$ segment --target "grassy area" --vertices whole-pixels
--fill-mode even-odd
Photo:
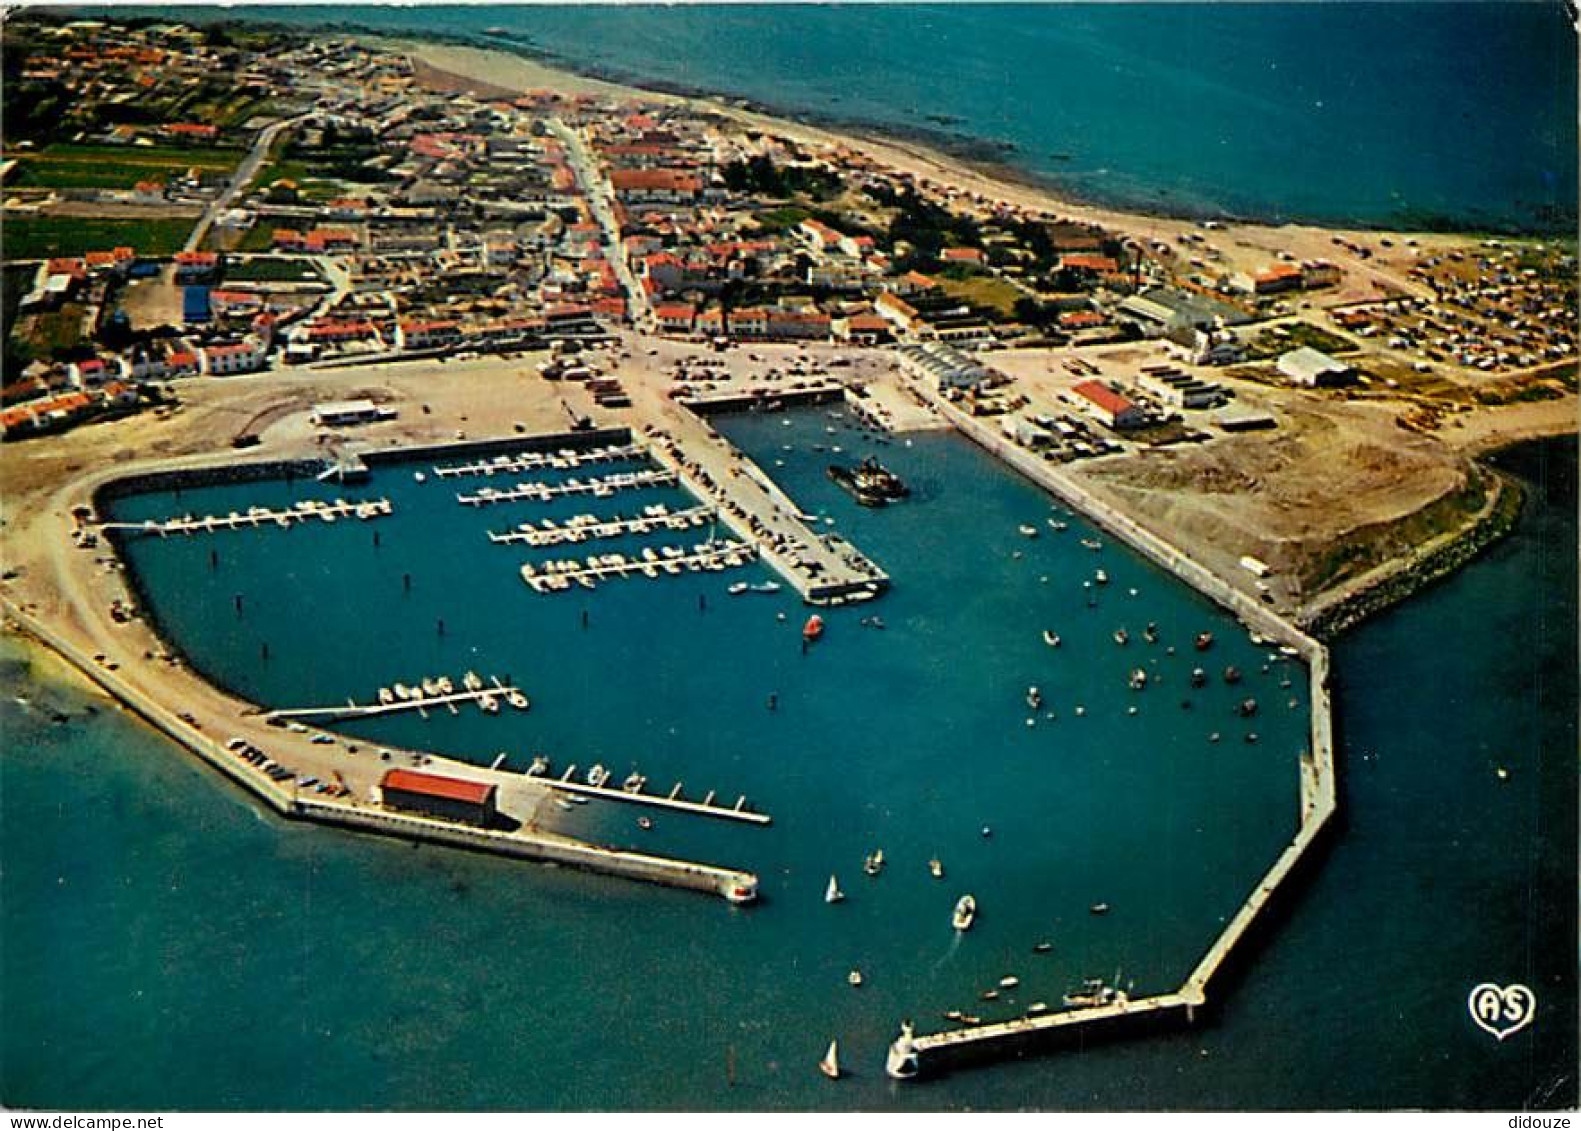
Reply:
[[[27,351],[29,356],[45,358],[69,350],[81,341],[84,307],[78,303],[67,303],[57,310],[38,313],[18,322],[17,344]]]
[[[269,251],[273,245],[274,226],[267,223],[257,223],[245,233],[242,237],[234,246],[234,250],[241,251]]]
[[[1305,322],[1298,321],[1264,330],[1248,342],[1245,356],[1250,360],[1275,358],[1288,351],[1305,346],[1333,356],[1358,349],[1354,341]]]
[[[298,260],[268,259],[254,259],[228,263],[225,269],[225,277],[228,282],[293,282],[318,280],[319,276],[309,262]]]
[[[938,277],[937,281],[945,292],[970,304],[994,309],[1007,318],[1013,317],[1015,302],[1025,295],[1012,284],[996,276],[985,274],[971,274],[960,278]]]
[[[52,144],[35,154],[11,154],[20,162],[11,182],[18,186],[58,188],[92,188],[129,189],[142,180],[170,181],[194,168],[213,173],[230,172],[242,158],[241,150],[210,147],[145,147],[67,144]]]
[[[786,206],[756,213],[753,219],[768,232],[781,233],[793,228],[811,215],[809,210],[793,206]]]
[[[130,246],[143,256],[159,256],[171,254],[183,246],[195,223],[194,219],[101,219],[72,216],[24,216],[6,218],[0,238],[5,260],[31,259],[67,255],[80,255],[93,250],[107,250],[116,246]]]

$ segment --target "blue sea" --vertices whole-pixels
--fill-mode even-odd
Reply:
[[[158,10],[191,19],[245,18],[450,38],[535,55],[581,71],[746,99],[789,115],[920,137],[1003,164],[1083,200],[1189,215],[1227,215],[1356,225],[1574,231],[1577,192],[1577,63],[1575,33],[1560,2],[1399,2],[1192,4],[1188,3],[741,5],[353,6]]]
[[[1575,1102],[1576,549],[1574,440],[1534,446],[1511,457],[1535,494],[1516,534],[1462,573],[1343,640],[1336,652],[1344,814],[1341,832],[1227,996],[1221,1015],[1199,1029],[895,1085],[881,1074],[883,1050],[903,1015],[935,1028],[944,1009],[1005,1016],[1091,975],[1135,980],[1137,993],[1175,984],[1291,832],[1305,714],[1299,668],[1269,656],[1197,596],[1113,544],[1088,552],[1089,528],[958,438],[938,434],[881,450],[916,490],[900,507],[858,509],[821,474],[832,446],[860,455],[870,438],[822,412],[728,418],[721,427],[792,492],[896,573],[896,589],[871,607],[832,611],[827,637],[803,655],[797,604],[782,595],[726,596],[727,573],[609,583],[593,594],[533,595],[515,575],[529,551],[490,545],[482,534],[566,504],[460,508],[454,483],[387,466],[361,492],[396,502],[388,521],[134,541],[130,556],[166,628],[201,670],[267,705],[332,703],[396,678],[469,668],[511,675],[535,700],[530,714],[384,722],[360,734],[520,766],[531,752],[746,795],[776,818],[769,830],[660,818],[649,833],[595,803],[571,817],[585,835],[749,866],[763,875],[764,900],[751,908],[629,882],[284,823],[117,712],[11,670],[0,717],[9,739],[0,768],[1,1093],[8,1105],[90,1107],[849,1109],[1550,1106]],[[298,481],[135,496],[116,505],[127,518],[348,493]],[[1479,981],[1526,982],[1542,1002],[1536,1025],[1501,1045],[1470,1024],[1465,994]],[[1190,691],[1191,635],[1212,627],[1211,686]],[[946,919],[961,890],[978,895],[981,921],[958,938]],[[852,1076],[831,1085],[813,1064],[836,1035]],[[1023,987],[996,1004],[977,994],[1011,972]],[[883,876],[863,877],[859,860],[876,846],[890,859]],[[1031,682],[1046,696],[1034,728],[1021,696]],[[609,506],[684,499],[652,491],[600,503]],[[834,908],[821,899],[831,871],[850,895]],[[1125,687],[1134,665],[1153,674],[1146,692]],[[1261,703],[1252,721],[1232,710],[1247,695]],[[1247,677],[1232,689],[1219,674],[1233,662]],[[1133,638],[1151,619],[1159,644]]]

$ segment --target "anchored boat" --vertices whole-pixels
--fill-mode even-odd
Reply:
[[[881,507],[892,501],[909,495],[909,489],[899,477],[884,467],[873,457],[869,456],[854,467],[830,465],[826,471],[830,479],[853,495],[860,506]]]
[[[964,932],[972,927],[977,909],[975,899],[970,893],[962,896],[956,905],[952,917],[952,924],[955,930]]]

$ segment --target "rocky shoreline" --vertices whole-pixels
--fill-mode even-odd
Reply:
[[[1501,471],[1487,470],[1498,492],[1490,507],[1460,535],[1420,556],[1415,556],[1385,576],[1338,601],[1297,618],[1304,630],[1319,639],[1329,643],[1346,631],[1400,603],[1461,568],[1511,532],[1518,523],[1525,500],[1525,488],[1517,479]]]

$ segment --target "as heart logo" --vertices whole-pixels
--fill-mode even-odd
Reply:
[[[1483,983],[1473,988],[1467,1000],[1472,1020],[1481,1028],[1501,1041],[1530,1024],[1535,1016],[1536,996],[1528,986],[1516,983],[1503,987],[1490,983]]]

